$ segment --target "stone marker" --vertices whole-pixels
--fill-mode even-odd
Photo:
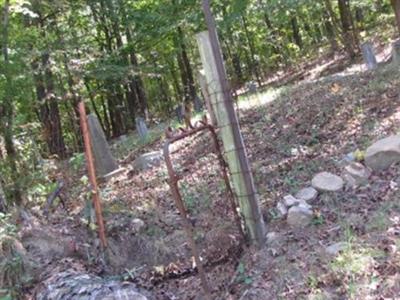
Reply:
[[[377,61],[374,53],[372,44],[370,42],[366,42],[361,45],[363,58],[368,70],[373,70],[377,68]]]
[[[318,192],[315,188],[311,187],[307,187],[302,189],[296,193],[295,198],[303,200],[308,202],[309,201],[314,201],[318,196]]]
[[[328,172],[321,172],[314,176],[312,180],[312,185],[316,190],[324,192],[336,192],[342,190],[344,186],[344,182],[342,178],[338,176]]]
[[[290,226],[295,227],[300,227],[300,228],[308,226],[311,222],[313,217],[313,213],[312,210],[304,206],[300,205],[298,206],[294,206],[289,209],[287,218],[287,222]]]
[[[392,62],[395,66],[396,65],[400,64],[400,40],[396,40],[392,45],[393,50],[392,51]]]
[[[104,133],[97,117],[93,114],[89,114],[87,118],[89,131],[90,133],[92,149],[94,156],[96,170],[97,176],[101,177],[118,169],[118,165],[111,152]]]
[[[370,168],[375,171],[381,171],[386,169],[390,167],[394,163],[400,161],[400,135],[394,135],[396,136],[391,136],[384,139],[378,141],[372,145],[366,150],[365,157],[365,164]]]
[[[246,87],[248,91],[248,92],[252,94],[257,92],[257,86],[255,82],[251,81],[247,83],[246,82]]]
[[[366,184],[368,183],[368,179],[371,175],[371,171],[360,163],[356,162],[354,162],[344,168],[344,174],[349,176],[353,178],[354,180],[355,185],[361,185]]]
[[[160,165],[163,158],[161,151],[153,151],[155,152],[150,152],[142,155],[135,159],[133,166],[136,169],[141,171],[150,169],[155,166],[159,166]]]
[[[195,112],[199,113],[200,112],[203,110],[203,105],[202,100],[197,94],[194,99],[194,108]]]
[[[148,129],[146,124],[143,118],[141,117],[137,117],[135,123],[136,121],[136,129],[140,138],[140,139],[144,140],[147,139],[148,135]]]

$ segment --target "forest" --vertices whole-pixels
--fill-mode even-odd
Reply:
[[[0,270],[0,300],[19,299],[396,299],[400,294],[400,134],[400,0],[0,0]]]

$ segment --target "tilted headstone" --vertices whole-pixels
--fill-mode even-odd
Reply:
[[[182,124],[184,117],[184,106],[182,105],[178,105],[175,109],[175,113],[177,118],[180,124],[181,122]]]
[[[136,117],[136,129],[140,138],[140,139],[144,140],[147,139],[148,135],[148,129],[146,124],[143,118],[142,117],[138,117],[137,119]]]
[[[118,165],[112,154],[104,133],[97,117],[93,114],[89,114],[87,118],[88,124],[91,140],[92,149],[94,156],[97,176],[103,176],[118,169]]]
[[[198,96],[196,95],[194,99],[194,110],[197,112],[201,112],[203,110],[203,106],[202,99]]]
[[[373,70],[377,68],[377,62],[373,49],[372,45],[370,42],[366,42],[361,45],[364,61],[368,69],[369,70]]]
[[[246,84],[246,85],[248,92],[252,94],[257,92],[257,86],[255,82],[251,81]]]
[[[400,64],[400,40],[398,40],[392,44],[393,50],[392,56],[392,60],[393,64],[398,65]]]

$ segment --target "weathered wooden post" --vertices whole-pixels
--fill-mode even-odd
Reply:
[[[400,39],[394,42],[393,41],[392,48],[393,48],[392,53],[392,63],[395,65],[400,65]]]
[[[91,137],[91,141],[92,151],[94,155],[94,161],[96,168],[97,176],[101,177],[110,173],[118,169],[118,165],[112,154],[104,133],[97,117],[95,114],[89,114],[87,118],[88,127]]]
[[[366,42],[361,45],[361,46],[363,58],[368,70],[373,70],[377,68],[377,62],[373,49],[372,45],[370,42]]]
[[[88,172],[90,182],[91,186],[91,191],[93,199],[93,206],[95,210],[96,219],[98,227],[98,232],[101,243],[103,249],[107,247],[107,242],[105,234],[105,228],[103,220],[102,210],[98,188],[97,183],[91,145],[91,137],[88,126],[86,112],[84,102],[79,102],[80,123],[84,142],[85,150],[85,154]]]
[[[211,100],[215,113],[227,160],[234,189],[239,202],[241,213],[244,219],[247,232],[252,243],[261,246],[265,240],[265,226],[260,209],[258,198],[243,139],[241,134],[237,116],[234,109],[232,97],[225,70],[213,17],[212,16],[208,0],[203,0],[203,9],[208,27],[208,31],[197,34],[197,40],[200,51],[201,60],[204,68]]]

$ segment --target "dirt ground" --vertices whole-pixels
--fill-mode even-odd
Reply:
[[[358,150],[362,151],[375,140],[399,132],[400,118],[400,70],[384,64],[375,71],[344,72],[318,79],[311,78],[274,90],[273,99],[263,102],[264,95],[271,95],[271,89],[259,94],[261,101],[240,110],[240,123],[259,194],[268,232],[272,233],[263,249],[249,248],[244,244],[236,226],[210,139],[205,135],[179,142],[172,156],[177,170],[181,177],[180,186],[191,221],[195,228],[195,237],[215,299],[396,299],[400,293],[400,165],[395,165],[385,172],[373,174],[368,185],[333,194],[321,194],[313,204],[314,214],[313,224],[304,229],[289,228],[284,219],[276,217],[275,204],[283,197],[309,185],[313,175],[321,171],[328,171],[341,175],[341,161],[347,153]],[[37,211],[37,228],[33,225],[21,233],[22,243],[41,268],[39,272],[49,272],[62,258],[69,257],[89,271],[104,277],[131,281],[149,292],[156,299],[203,299],[201,286],[180,218],[169,189],[167,171],[164,163],[147,171],[139,172],[133,168],[133,160],[143,153],[161,149],[164,141],[161,137],[137,149],[121,162],[126,171],[101,186],[109,248],[106,257],[101,256],[94,226],[86,224],[87,217],[83,203],[90,198],[80,181],[84,168],[79,173],[71,170],[64,172],[67,188],[67,210],[59,206],[46,221]],[[325,247],[337,242],[344,242],[347,246],[336,256],[327,255]]]

